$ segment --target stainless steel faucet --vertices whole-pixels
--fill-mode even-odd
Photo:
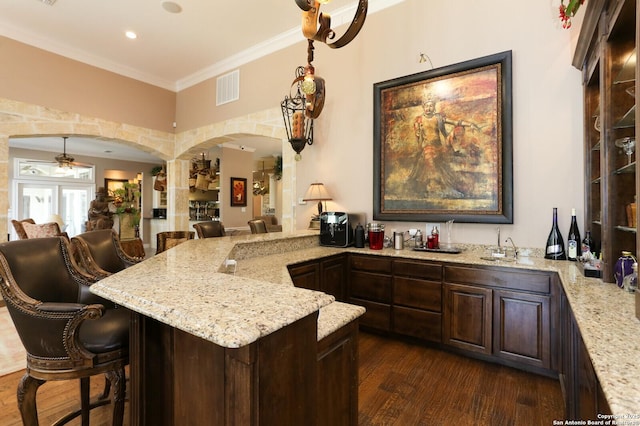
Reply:
[[[506,242],[510,242],[512,244],[514,251],[514,257],[517,257],[518,250],[514,242],[511,237],[509,237],[504,241]]]

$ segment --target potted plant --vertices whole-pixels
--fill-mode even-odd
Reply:
[[[277,156],[274,165],[274,178],[277,180],[281,180],[282,176],[282,156]]]
[[[135,230],[135,237],[139,238],[139,228],[141,216],[139,205],[140,190],[138,185],[134,183],[124,183],[123,187],[113,190],[114,204],[116,208],[115,213],[119,216],[121,227],[121,234],[122,232],[122,224],[127,223]]]

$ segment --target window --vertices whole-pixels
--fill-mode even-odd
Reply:
[[[74,165],[72,169],[60,169],[55,162],[49,162],[38,160],[15,159],[14,166],[14,178],[12,184],[12,210],[9,216],[14,219],[32,218],[37,223],[51,222],[51,215],[58,214],[63,220],[63,230],[67,232],[70,237],[84,232],[90,200],[93,199],[95,190],[94,165]],[[17,239],[16,235],[12,233],[12,239]]]

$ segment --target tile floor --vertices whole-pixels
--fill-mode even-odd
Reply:
[[[21,343],[6,307],[0,307],[0,376],[23,369],[26,367],[26,353]]]

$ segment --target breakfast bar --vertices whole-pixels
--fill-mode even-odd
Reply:
[[[130,361],[131,417],[134,424],[314,424],[317,407],[317,390],[315,378],[318,374],[318,341],[334,333],[357,333],[357,318],[364,312],[363,308],[335,302],[333,297],[323,293],[267,281],[236,276],[225,272],[224,261],[232,254],[242,255],[243,245],[250,240],[252,249],[260,249],[262,239],[249,236],[191,240],[99,282],[91,288],[94,293],[111,300],[132,312]],[[281,245],[309,244],[305,234],[279,238]],[[349,418],[357,418],[357,382],[352,380],[356,392],[345,412]],[[353,364],[353,378],[357,378],[357,364]],[[270,247],[277,247],[279,243],[271,241]]]

